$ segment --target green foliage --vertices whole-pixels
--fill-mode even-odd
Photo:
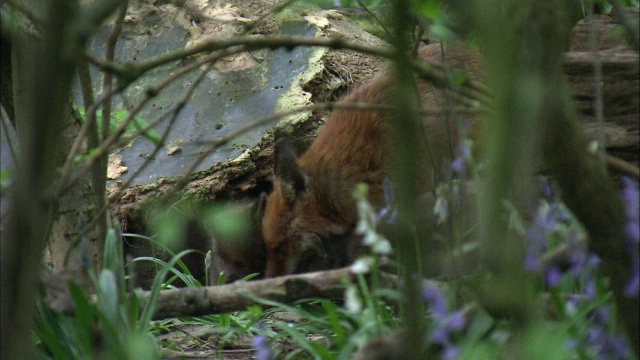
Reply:
[[[235,208],[224,206],[215,206],[205,209],[202,219],[204,227],[221,238],[228,239],[238,239],[239,242],[249,237],[250,235],[251,224],[249,223],[250,219]]]
[[[157,276],[154,282],[154,287],[156,281],[163,281],[158,286],[163,289],[171,286],[179,278],[185,285],[198,287],[203,285],[192,274],[190,270],[187,266],[181,259],[185,254],[198,252],[194,250],[186,250],[176,254],[165,241],[157,240],[151,237],[135,234],[124,234],[122,236],[143,239],[151,243],[154,247],[167,254],[172,260],[168,262],[156,257],[139,257],[134,259],[133,262],[152,262],[155,266],[157,271],[164,271],[165,276],[169,271],[173,276],[165,281],[159,280]],[[180,268],[178,269],[174,268],[176,264]]]
[[[154,311],[160,289],[164,287],[163,280],[169,272],[186,252],[175,255],[157,274],[148,297],[145,301],[139,289],[129,293],[128,279],[126,275],[123,261],[122,242],[114,230],[110,228],[105,243],[104,269],[98,275],[93,268],[88,271],[96,292],[95,300],[89,297],[72,281],[68,284],[75,311],[73,315],[54,312],[41,296],[38,300],[36,322],[33,333],[37,359],[92,359],[96,358],[111,359],[160,359],[160,354],[156,339],[150,334],[151,317]]]
[[[0,173],[0,190],[4,191],[10,187],[14,171],[10,170],[1,170]]]
[[[124,236],[144,238],[173,257],[168,262],[155,258],[139,258],[134,261],[151,261],[158,266],[159,273],[154,282],[150,299],[145,305],[137,291],[128,297],[121,245],[111,230],[105,248],[105,270],[93,278],[97,294],[95,304],[73,283],[70,288],[76,311],[75,316],[54,313],[41,299],[38,303],[37,325],[33,333],[40,359],[90,359],[99,356],[116,359],[159,358],[158,344],[154,336],[177,331],[186,326],[195,326],[205,329],[189,335],[189,342],[203,350],[210,348],[210,341],[201,336],[214,336],[218,350],[233,344],[241,336],[263,336],[273,355],[279,358],[349,359],[374,338],[390,334],[402,328],[402,321],[396,306],[402,302],[402,293],[381,286],[380,259],[388,252],[382,251],[379,242],[386,241],[377,231],[378,216],[366,199],[366,186],[357,191],[361,220],[358,230],[371,239],[371,253],[352,267],[358,272],[355,283],[345,282],[345,300],[343,306],[326,299],[307,299],[291,305],[255,298],[251,299],[270,309],[263,311],[259,305],[240,312],[151,322],[151,317],[159,290],[170,286],[178,278],[190,286],[202,286],[180,259],[186,252],[175,255],[165,244],[153,238],[130,234]],[[525,347],[519,351],[529,359],[598,359],[600,348],[588,341],[594,330],[593,314],[603,308],[612,311],[607,283],[600,276],[596,277],[595,295],[592,300],[571,303],[569,294],[585,292],[586,281],[567,277],[554,287],[544,286],[546,273],[540,273],[537,279],[541,296],[546,290],[553,315],[540,316],[523,334],[514,328],[510,321],[496,318],[478,306],[470,289],[483,284],[482,278],[449,281],[447,290],[439,290],[444,299],[444,307],[426,300],[421,303],[429,315],[424,319],[428,329],[422,350],[438,359],[450,350],[459,359],[498,359],[510,352],[513,339],[522,336]],[[575,217],[565,215],[544,233],[549,252],[564,244],[563,240],[582,231]],[[434,336],[451,327],[453,319],[464,314],[463,330],[447,332],[447,344],[433,344]],[[527,219],[511,207],[513,227],[525,232],[536,224],[536,219]],[[540,214],[553,214],[553,209],[560,209],[559,215],[567,212],[564,206],[542,202]],[[298,319],[294,322],[273,318],[279,312],[294,313]],[[606,331],[616,332],[615,316],[610,316],[602,325]],[[166,339],[158,342],[163,348],[181,350],[174,340]],[[568,348],[569,344],[575,344],[575,351]],[[162,281],[170,272],[171,278]]]
[[[295,314],[303,320],[298,320],[294,323],[278,320],[271,320],[268,316],[261,323],[270,327],[265,329],[258,328],[261,333],[270,339],[272,343],[293,343],[297,349],[291,353],[287,354],[286,358],[294,358],[310,356],[319,359],[348,359],[352,357],[355,351],[363,346],[370,340],[379,335],[388,333],[397,326],[397,320],[393,314],[393,310],[382,302],[380,296],[370,293],[366,300],[367,306],[360,308],[349,309],[341,307],[326,299],[311,299],[302,301],[293,306],[280,303],[251,297],[254,301],[273,308],[263,314],[267,315],[283,311]],[[282,356],[281,349],[274,347],[275,357]],[[373,303],[378,303],[374,308],[368,307]],[[357,297],[364,296],[357,290]]]
[[[190,221],[195,219],[225,237],[246,237],[249,226],[233,213],[216,207],[198,212],[176,206],[154,217],[154,238],[129,233],[123,236],[144,238],[171,258],[167,261],[154,257],[137,258],[134,262],[151,261],[158,271],[148,301],[144,302],[139,291],[130,291],[123,261],[122,243],[111,229],[105,247],[105,269],[99,274],[91,273],[97,301],[86,296],[76,284],[70,284],[70,292],[75,308],[74,316],[56,313],[40,298],[37,304],[38,313],[33,335],[39,359],[90,359],[95,358],[132,359],[160,358],[158,344],[155,337],[186,325],[205,325],[210,333],[221,336],[217,347],[225,347],[238,335],[265,336],[271,344],[286,344],[296,349],[285,354],[281,347],[271,346],[275,356],[287,358],[348,359],[371,340],[402,328],[403,324],[399,308],[403,301],[402,292],[382,287],[380,267],[387,263],[391,250],[389,242],[378,231],[379,215],[366,198],[367,189],[363,186],[356,190],[360,220],[357,230],[372,251],[351,267],[357,273],[355,282],[345,281],[345,302],[341,304],[325,299],[309,299],[290,305],[262,299],[251,298],[269,309],[253,306],[242,312],[156,321],[151,320],[160,289],[171,288],[177,279],[190,286],[203,286],[181,259],[189,250],[177,254],[171,249],[183,238]],[[476,289],[481,288],[487,278],[482,276],[451,280],[440,294],[446,300],[441,308],[425,301],[420,304],[429,315],[424,320],[428,331],[424,339],[424,350],[436,358],[445,357],[445,351],[455,352],[460,359],[528,358],[533,359],[602,359],[602,349],[616,340],[618,326],[607,281],[593,268],[592,277],[563,275],[557,282],[550,283],[549,269],[541,268],[530,278],[535,282],[536,318],[524,329],[518,328],[508,319],[500,318],[479,306]],[[563,204],[558,202],[555,208],[565,215],[561,220],[544,224],[542,257],[570,242],[571,238],[583,233],[582,226]],[[441,1],[413,1],[413,10],[431,20],[429,32],[445,41],[454,37]],[[460,183],[453,181],[437,187],[438,201],[434,210],[444,223],[447,219],[452,195],[460,191]],[[537,218],[516,211],[514,206],[507,204],[510,230],[524,236],[536,225]],[[466,254],[477,250],[478,242],[464,242],[470,230],[462,228],[453,218],[454,243],[451,253]],[[157,143],[161,137],[143,120],[137,117],[127,126],[126,136],[143,136]],[[477,166],[469,154],[462,159],[473,180],[478,177]],[[301,320],[295,323],[273,319],[276,312],[295,313]],[[454,315],[464,314],[464,328],[454,332],[448,328]],[[112,116],[111,127],[112,132],[129,116],[123,109]],[[546,216],[550,213],[553,203],[541,201],[539,212]],[[610,336],[598,344],[591,341],[596,331]],[[435,335],[447,330],[446,343],[434,343]],[[325,7],[335,7],[335,1],[319,0],[314,4]],[[524,345],[519,354],[513,354],[514,338]],[[207,346],[197,335],[190,340],[201,349]],[[167,348],[180,349],[174,342],[164,340],[159,344]],[[454,83],[465,83],[466,76],[454,72]],[[382,1],[372,0],[364,3],[372,9],[382,5]],[[0,178],[3,189],[9,176],[3,171]],[[358,1],[341,2],[341,6],[358,6]],[[387,199],[387,212],[393,211],[393,201]],[[626,0],[627,5],[638,7],[638,0]],[[204,284],[214,281],[224,284],[224,279],[206,279]],[[98,111],[97,120],[99,130],[103,115]],[[416,248],[422,240],[417,233]],[[420,353],[423,349],[410,349]]]

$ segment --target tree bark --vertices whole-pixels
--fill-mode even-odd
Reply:
[[[69,99],[78,60],[81,56],[83,37],[92,31],[93,21],[100,22],[102,16],[108,16],[109,2],[100,3],[105,13],[88,13],[82,28],[71,26],[78,23],[79,5],[74,1],[62,1],[50,2],[32,1],[27,4],[29,9],[39,15],[46,14],[41,40],[23,32],[12,34],[12,60],[16,126],[20,149],[10,193],[6,216],[2,219],[1,284],[1,334],[3,359],[23,359],[32,357],[31,331],[38,275],[41,270],[43,251],[48,240],[52,234],[52,228],[56,229],[56,235],[66,236],[76,231],[78,209],[74,207],[85,203],[77,197],[90,191],[80,185],[77,192],[72,192],[62,201],[51,195],[55,193],[54,185],[59,177],[58,170],[61,154],[66,154],[66,145],[77,132],[76,123],[70,122]],[[56,213],[59,209],[69,210],[72,214],[66,213],[55,219]],[[68,245],[60,236],[61,247]],[[103,249],[92,248],[94,255]],[[85,266],[80,260],[79,268]]]

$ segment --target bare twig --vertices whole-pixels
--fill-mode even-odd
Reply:
[[[10,123],[9,116],[4,106],[5,105],[0,105],[0,112],[2,119],[2,124],[3,128],[11,154],[14,164],[17,164],[17,159],[15,151],[15,147],[11,138],[9,130],[11,128],[12,130],[13,126]]]
[[[610,168],[618,171],[628,176],[630,176],[636,179],[640,179],[640,168],[628,162],[614,156],[607,154],[605,156],[607,164]]]
[[[266,48],[273,49],[284,47],[290,49],[300,46],[313,46],[337,49],[351,50],[384,58],[391,59],[398,55],[396,51],[385,47],[373,47],[352,42],[337,38],[317,38],[282,36],[274,37],[263,36],[259,37],[236,37],[227,39],[204,42],[191,48],[160,56],[143,63],[133,64],[129,63],[119,64],[98,59],[92,58],[95,64],[104,70],[114,72],[123,79],[130,81],[152,69],[165,64],[203,52],[223,50],[227,51],[224,56],[234,53],[257,50]],[[410,64],[421,77],[431,81],[438,87],[453,87],[449,79],[442,73],[440,65],[414,59]],[[460,90],[465,95],[479,101],[487,100],[476,93],[483,92],[487,90],[476,82],[469,81],[464,88],[468,87],[472,90]]]
[[[39,33],[42,37],[46,21],[46,18],[37,14],[27,7],[22,3],[18,1],[12,0],[4,0],[7,4],[23,14],[31,23]]]
[[[622,24],[626,31],[632,39],[632,43],[636,50],[640,50],[640,31],[637,20],[636,22],[629,16],[627,8],[622,4],[620,0],[611,0],[614,10],[616,14],[619,18]]]
[[[593,13],[593,2],[591,1],[587,7],[588,19],[588,35],[589,47],[592,53],[593,59],[594,95],[593,105],[596,121],[602,129],[604,122],[603,97],[602,90],[603,86],[602,81],[602,62],[599,55],[600,52],[598,48],[598,33],[596,19]],[[601,165],[605,168],[605,155],[606,150],[604,146],[605,142],[604,134],[601,130],[598,134],[599,151],[600,153]]]

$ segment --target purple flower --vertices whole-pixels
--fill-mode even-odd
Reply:
[[[469,159],[471,155],[471,147],[472,143],[469,139],[464,139],[457,147],[457,153],[464,159]]]
[[[459,356],[459,349],[453,346],[449,345],[450,346],[446,346],[444,350],[442,355],[442,359],[447,360],[454,360],[458,358]]]
[[[430,336],[430,341],[433,343],[443,345],[447,344],[449,341],[449,334],[446,329],[442,328],[437,328],[432,331],[432,332]]]
[[[590,330],[588,335],[587,338],[588,342],[594,345],[596,345],[600,346],[604,343],[605,335],[606,335],[604,331],[601,327],[597,326]]]
[[[446,299],[434,285],[428,284],[423,288],[423,298],[430,303],[430,310],[433,317],[435,326],[430,335],[430,342],[443,346],[442,358],[448,360],[452,360],[457,358],[459,353],[458,349],[451,344],[451,337],[453,333],[464,329],[466,321],[462,310],[455,311],[452,313],[448,313]]]
[[[596,295],[596,288],[594,280],[591,278],[586,278],[585,281],[583,292],[585,297],[590,300],[591,300],[595,299]]]
[[[463,311],[459,310],[452,313],[447,317],[446,322],[446,328],[452,332],[457,331],[463,330],[466,322]]]
[[[624,186],[622,193],[626,209],[627,219],[627,224],[625,228],[626,238],[626,245],[632,257],[632,269],[631,278],[625,289],[625,296],[630,297],[637,297],[640,291],[640,262],[638,250],[638,246],[640,242],[640,194],[638,188],[638,182],[626,177],[623,178]]]
[[[554,287],[558,285],[561,282],[563,275],[562,271],[559,268],[555,267],[551,267],[551,268],[547,270],[546,277],[546,283],[548,287]]]
[[[546,242],[546,235],[543,229],[537,226],[533,226],[527,231],[526,235],[529,241],[530,245],[535,251],[539,253],[543,253],[547,249]]]
[[[630,297],[637,297],[640,291],[640,259],[636,255],[632,262],[633,269],[631,279],[625,288],[624,292],[625,296]]]
[[[462,175],[464,173],[465,169],[465,160],[459,157],[453,160],[451,167],[455,174],[460,175]]]
[[[602,347],[600,350],[600,355],[604,358],[623,359],[627,359],[631,357],[631,352],[624,338],[612,334],[608,334]]]
[[[383,192],[386,203],[386,206],[379,211],[377,215],[378,220],[382,220],[387,217],[386,222],[389,224],[394,224],[397,217],[397,211],[395,208],[395,198],[392,181],[386,176],[383,183]]]
[[[596,324],[607,324],[611,318],[610,310],[605,307],[598,307],[600,308],[596,308],[590,315],[589,318]]]
[[[447,313],[447,309],[446,300],[437,287],[428,283],[424,288],[422,296],[424,300],[428,301],[430,305],[430,309],[436,319],[445,317]]]
[[[529,251],[525,257],[525,268],[530,271],[535,272],[543,270],[542,263],[540,262],[539,255],[541,255],[537,252]]]
[[[589,314],[588,318],[591,323],[591,328],[586,338],[588,344],[597,349],[598,353],[598,358],[603,359],[617,359],[628,358],[630,355],[630,351],[625,340],[621,337],[607,330],[609,322],[611,321],[611,312],[609,308],[604,306],[600,306],[594,310]]]
[[[551,184],[548,178],[547,178],[543,176],[538,176],[537,179],[538,183],[541,193],[542,197],[549,200],[552,198],[553,193]]]
[[[640,214],[640,207],[639,198],[640,194],[638,182],[635,181],[627,177],[623,177],[623,181],[624,185],[623,190],[623,197],[627,206],[627,213],[631,217],[638,221],[638,217]]]
[[[266,336],[262,334],[258,334],[253,338],[252,344],[256,351],[255,355],[257,360],[272,360],[273,357]]]
[[[599,359],[626,359],[630,357],[631,353],[626,341],[618,335],[607,332],[603,326],[595,324],[590,331],[586,339],[588,344],[597,349]]]
[[[547,203],[546,201],[541,201],[532,225],[527,231],[528,246],[524,265],[527,270],[538,272],[545,271],[545,278],[547,287],[554,287],[560,284],[564,276],[568,275],[575,279],[584,281],[584,292],[587,297],[595,296],[595,285],[593,281],[593,275],[600,262],[598,257],[587,252],[582,240],[583,236],[578,227],[572,224],[572,219],[565,206],[560,202]],[[570,268],[565,273],[556,267],[544,268],[540,259],[548,249],[548,240],[558,236],[562,236],[570,248],[569,260]]]
[[[640,225],[629,220],[625,228],[625,231],[630,242],[637,244],[640,242]]]
[[[577,249],[571,253],[569,258],[570,264],[569,274],[576,279],[583,278],[588,278],[592,277],[593,272],[598,268],[601,261],[597,255],[593,254],[589,254],[582,249]]]
[[[395,199],[392,181],[387,177],[386,176],[383,182],[383,189],[384,197],[388,206],[394,204]]]
[[[456,153],[459,155],[452,161],[451,167],[454,173],[458,175],[463,175],[466,169],[466,164],[470,161],[471,155],[471,149],[472,143],[469,139],[465,139],[456,147]]]

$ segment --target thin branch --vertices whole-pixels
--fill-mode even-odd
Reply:
[[[358,0],[358,3],[362,9],[364,9],[372,18],[382,29],[386,36],[390,39],[392,38],[392,35],[388,29],[385,25],[375,13],[370,10],[362,0]]]
[[[9,116],[4,106],[5,105],[0,105],[0,114],[2,118],[2,124],[3,128],[11,154],[14,164],[16,165],[18,164],[17,155],[16,157],[15,147],[11,139],[9,130],[14,128],[10,123]],[[14,132],[15,134],[15,129]]]
[[[81,9],[82,14],[77,17],[77,22],[75,25],[75,29],[81,38],[83,34],[90,34],[94,33],[97,27],[101,24],[119,8],[127,4],[127,0],[103,0],[92,2]]]
[[[618,171],[628,176],[630,176],[636,179],[640,179],[640,168],[626,161],[611,155],[607,154],[605,156],[607,164],[610,168]]]
[[[118,130],[103,142],[93,157],[88,160],[86,167],[92,166],[96,158],[105,154],[121,135],[129,124],[150,98],[154,97],[167,86],[181,76],[197,68],[204,63],[216,61],[226,56],[247,51],[245,47],[232,47],[211,55],[180,70],[161,82],[147,89],[145,98],[132,110],[126,120],[119,126]],[[457,86],[453,89],[453,85],[441,65],[413,59],[412,65],[422,76],[438,87],[448,87],[459,92],[462,97],[469,97],[483,104],[488,103],[488,92],[482,84],[470,80],[463,86]],[[257,126],[268,123],[287,115],[277,114],[271,117],[238,130],[247,131]],[[368,49],[370,53],[382,54],[387,57],[395,53],[381,48],[377,49],[359,45],[356,47],[362,50]],[[57,193],[66,191],[75,181],[67,176],[63,178],[62,184]],[[93,63],[104,69],[108,62],[88,55],[87,56]],[[266,38],[280,40],[280,44],[285,44],[292,47],[291,36],[281,38]],[[294,38],[296,39],[309,40],[316,44],[327,44],[326,39]],[[273,47],[281,47],[267,41],[257,41],[256,43],[262,46]],[[193,169],[211,153],[212,149],[198,159],[191,168]],[[243,38],[238,40],[246,41],[261,40]],[[230,139],[242,133],[232,133]],[[293,110],[292,114],[306,109]],[[138,65],[144,68],[147,65]],[[335,38],[330,42],[336,42]],[[221,146],[224,142],[216,145]],[[338,39],[337,43],[343,41]]]
[[[79,153],[82,142],[86,135],[90,124],[88,120],[90,116],[94,117],[98,107],[105,101],[109,99],[117,92],[121,91],[123,89],[112,90],[110,93],[103,93],[85,112],[85,120],[81,129],[73,144],[62,169],[63,179],[65,174],[68,174],[71,170],[72,162]],[[63,193],[61,192],[55,195],[61,196]]]
[[[119,37],[121,33],[128,5],[128,1],[124,0],[118,12],[115,24],[107,40],[106,56],[106,60],[113,62],[115,58],[115,48]],[[110,129],[111,102],[111,98],[103,104],[102,141],[109,135]],[[108,72],[105,72],[103,82],[103,92],[110,92],[112,88],[112,74]]]
[[[632,44],[638,52],[640,49],[640,31],[637,20],[632,19],[629,15],[626,7],[622,4],[620,0],[610,0],[613,6],[615,12],[619,19],[620,19],[621,23],[632,40]],[[638,12],[637,8],[635,11]]]
[[[24,15],[40,34],[37,35],[42,36],[44,32],[46,22],[46,18],[42,16],[36,14],[30,9],[25,6],[20,2],[13,0],[5,0],[4,2],[18,11]]]
[[[602,79],[602,62],[600,56],[600,52],[598,48],[598,37],[597,22],[593,12],[594,2],[590,1],[587,7],[588,19],[588,40],[590,49],[592,53],[593,59],[594,95],[593,105],[596,122],[600,127],[602,129],[604,124],[604,112],[603,95],[602,90],[603,86]],[[598,133],[599,152],[602,166],[605,167],[605,156],[606,150],[604,145],[605,143],[605,135],[601,129]]]
[[[236,37],[227,39],[207,41],[191,48],[163,55],[142,63],[135,64],[129,63],[119,64],[95,58],[91,59],[96,65],[105,71],[115,72],[126,84],[150,70],[162,65],[203,52],[226,50],[225,56],[234,53],[253,51],[261,49],[275,49],[284,47],[290,50],[299,46],[310,46],[325,47],[338,50],[351,50],[388,59],[393,59],[398,56],[396,51],[387,47],[374,47],[348,41],[338,38],[315,38],[286,36],[270,37],[262,36],[260,37]],[[442,71],[442,66],[417,59],[413,59],[410,64],[413,68],[422,77],[433,82],[435,86],[452,88],[454,84],[450,80]],[[463,95],[482,102],[486,101],[486,88],[474,81],[470,81],[460,90]]]

